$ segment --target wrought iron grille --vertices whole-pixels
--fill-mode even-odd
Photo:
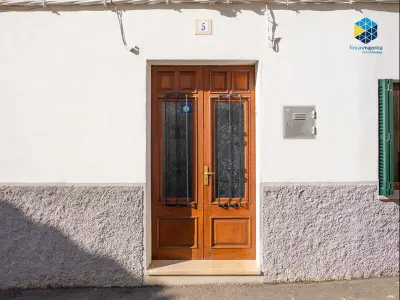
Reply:
[[[216,179],[215,196],[218,200],[218,206],[223,208],[234,207],[241,207],[245,191],[245,173],[244,148],[245,144],[244,111],[244,103],[241,94],[219,94],[215,103],[215,148],[214,159],[216,171]],[[227,202],[221,204],[221,198],[228,198]],[[240,200],[237,202],[231,202],[235,198]]]
[[[193,182],[192,178],[193,162],[193,111],[194,107],[193,103],[194,97],[191,97],[186,94],[176,93],[169,93],[164,95],[163,104],[163,151],[162,155],[163,177],[163,197],[167,206],[182,207],[188,207],[193,196]]]
[[[162,192],[166,205],[176,207],[189,207],[193,196],[193,123],[194,97],[179,93],[169,93],[164,95],[163,104],[163,128],[162,137],[163,141],[162,164],[163,171]],[[234,207],[241,207],[245,191],[245,162],[244,158],[245,152],[244,102],[240,94],[219,94],[214,102],[214,144],[215,188],[215,196],[218,200],[218,206],[223,208]],[[221,203],[221,198],[228,198],[227,202]],[[232,199],[239,199],[233,203]]]

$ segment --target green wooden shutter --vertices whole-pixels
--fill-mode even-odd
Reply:
[[[385,196],[391,196],[394,192],[394,162],[393,139],[393,81],[389,79],[379,80],[379,194]]]

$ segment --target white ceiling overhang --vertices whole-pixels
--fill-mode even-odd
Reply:
[[[181,4],[183,3],[188,4],[192,3],[203,4],[215,4],[219,3],[224,4],[233,4],[260,3],[283,4],[287,5],[294,4],[321,4],[325,3],[340,4],[365,3],[371,4],[372,3],[383,3],[399,4],[399,0],[286,0],[230,0],[231,1],[224,0],[0,0],[0,7],[40,7],[44,8],[54,6],[95,6],[102,5],[106,7],[117,5],[132,5],[155,4]]]

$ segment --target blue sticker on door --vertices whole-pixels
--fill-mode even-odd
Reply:
[[[180,106],[180,112],[183,113],[192,113],[192,103],[181,103]]]

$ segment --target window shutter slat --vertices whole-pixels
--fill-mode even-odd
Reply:
[[[385,196],[391,196],[394,192],[394,163],[393,140],[393,81],[388,79],[383,80],[379,80],[379,194]]]

